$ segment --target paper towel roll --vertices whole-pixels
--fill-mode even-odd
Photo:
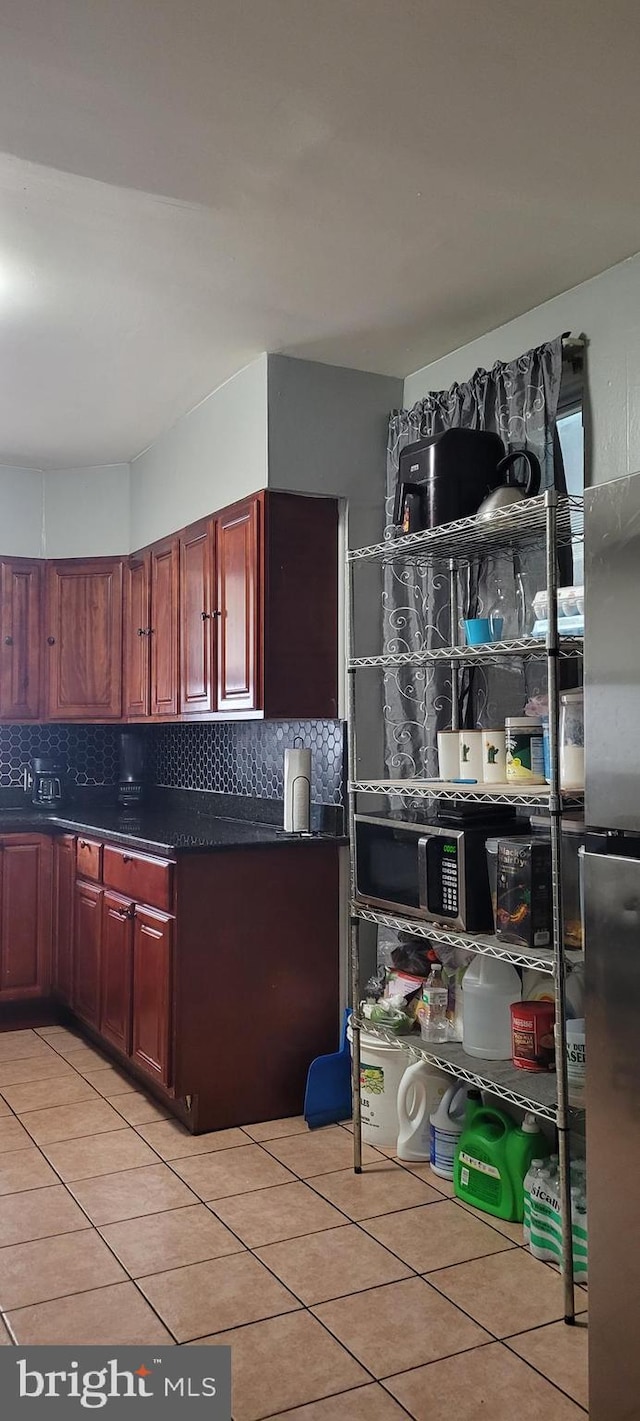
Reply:
[[[311,751],[307,749],[286,749],[284,756],[284,827],[286,832],[308,832],[310,827],[310,792],[311,770]]]

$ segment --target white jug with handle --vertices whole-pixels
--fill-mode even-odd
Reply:
[[[408,1161],[428,1161],[430,1157],[430,1116],[437,1108],[447,1089],[449,1077],[430,1065],[424,1059],[406,1068],[400,1081],[397,1104],[399,1127],[397,1150],[397,1158]]]
[[[452,1180],[454,1176],[454,1161],[459,1138],[463,1128],[466,1102],[466,1087],[455,1083],[445,1093],[430,1120],[430,1161],[432,1170],[441,1177]]]

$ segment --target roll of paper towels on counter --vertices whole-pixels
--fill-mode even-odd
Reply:
[[[286,749],[284,757],[284,828],[286,832],[300,833],[310,831],[311,776],[311,751],[307,749]]]

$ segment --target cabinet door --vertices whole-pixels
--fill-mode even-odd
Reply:
[[[219,711],[245,711],[260,708],[259,671],[259,505],[256,499],[237,505],[219,516],[216,521],[217,605],[220,615],[218,622],[218,686],[217,707]]]
[[[151,688],[150,707],[152,715],[165,716],[176,716],[178,709],[178,539],[170,539],[156,545],[151,550]]]
[[[52,975],[54,992],[66,1003],[70,1003],[73,995],[72,973],[73,951],[73,917],[75,873],[76,837],[66,834],[55,838],[53,844],[53,971]]]
[[[124,566],[124,663],[124,715],[133,718],[149,715],[150,705],[150,556],[148,552],[133,555]]]
[[[100,978],[102,889],[91,884],[80,881],[76,883],[74,910],[73,993],[72,1006],[77,1015],[95,1028],[99,1028],[100,1014]]]
[[[215,686],[213,669],[215,640],[216,610],[212,603],[213,593],[213,524],[208,520],[186,531],[180,538],[180,709],[182,713],[207,713],[214,709]]]
[[[122,1051],[129,1054],[131,1042],[131,994],[134,904],[118,894],[105,891],[103,896],[102,911],[101,974],[100,1029],[102,1035]]]
[[[104,720],[121,718],[122,707],[122,560],[97,559],[90,562],[62,562],[49,564],[47,570],[47,613],[46,617],[48,705],[50,719]]]
[[[48,991],[50,974],[51,908],[51,842],[45,838],[16,835],[2,839],[0,855],[0,996],[9,999],[45,995]]]
[[[40,713],[42,638],[42,563],[18,559],[3,561],[1,569],[1,596],[2,612],[0,622],[0,717],[5,720],[19,722],[37,719]]]
[[[134,924],[133,999],[133,1022],[132,1059],[152,1076],[166,1084],[170,1083],[170,1043],[171,1035],[170,1018],[173,920],[165,914],[136,906]]]

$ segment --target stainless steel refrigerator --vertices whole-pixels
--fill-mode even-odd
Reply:
[[[637,1421],[640,1416],[640,1121],[640,479],[640,475],[599,485],[585,495],[585,745],[587,842],[584,863],[586,982],[588,1219],[589,1223],[589,1305],[590,1421]]]

